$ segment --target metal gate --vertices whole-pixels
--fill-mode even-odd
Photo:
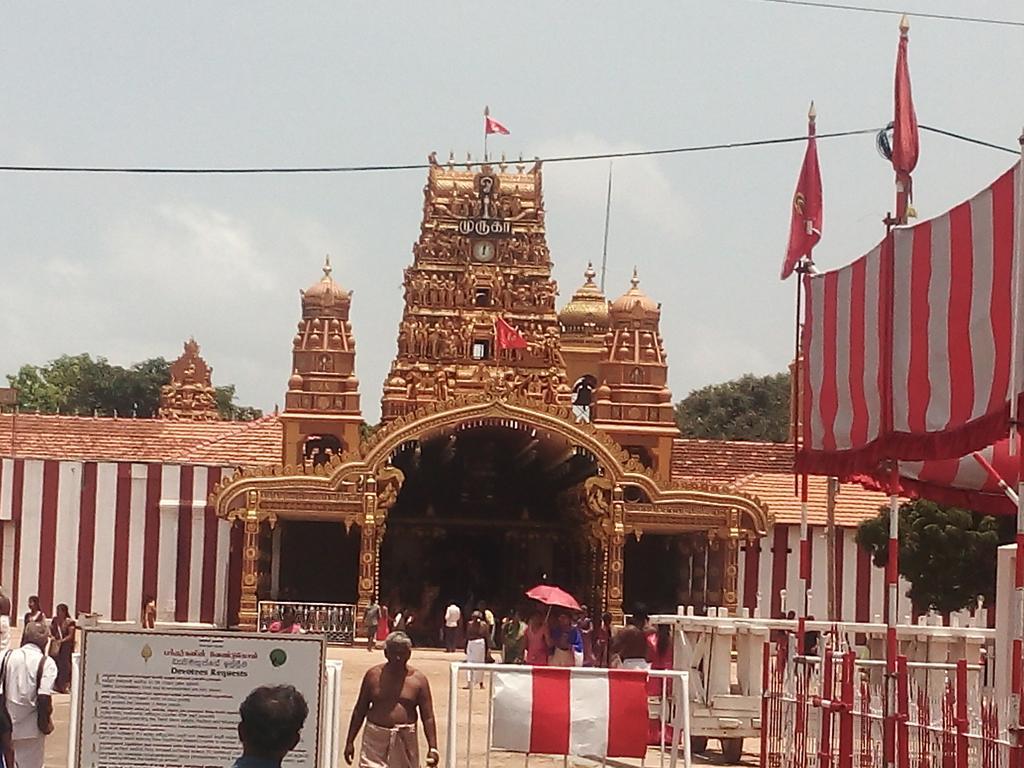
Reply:
[[[1009,702],[997,702],[988,682],[986,664],[913,662],[899,656],[893,670],[887,670],[885,661],[858,659],[854,650],[836,654],[827,649],[823,657],[791,655],[788,643],[764,644],[764,653],[760,765],[764,768],[873,768],[891,765],[903,768],[1024,768],[1023,751],[1017,740],[1017,731],[1007,727],[1012,722]]]

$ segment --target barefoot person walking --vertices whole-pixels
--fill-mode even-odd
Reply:
[[[384,652],[387,661],[371,668],[365,673],[351,720],[344,755],[347,763],[352,764],[355,752],[355,738],[366,720],[358,768],[419,768],[419,747],[417,731],[417,711],[422,722],[428,747],[427,768],[436,768],[439,761],[436,726],[429,682],[424,674],[408,665],[412,647],[411,639],[403,632],[392,632],[385,640]]]

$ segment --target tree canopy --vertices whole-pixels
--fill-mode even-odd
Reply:
[[[144,360],[127,368],[110,364],[102,355],[93,359],[88,353],[64,355],[42,366],[24,364],[16,374],[7,376],[8,382],[17,389],[19,410],[32,412],[153,418],[158,413],[161,387],[170,382],[170,363],[161,357]],[[216,388],[216,400],[220,416],[225,419],[250,420],[263,415],[258,409],[235,404],[235,385],[225,385]]]
[[[676,404],[675,413],[678,426],[684,436],[696,438],[783,442],[788,439],[790,424],[790,378],[787,372],[760,377],[748,374],[731,381],[707,386],[692,392],[685,398]]]
[[[902,503],[899,510],[899,572],[911,585],[908,595],[918,611],[936,610],[944,614],[973,606],[979,596],[991,604],[995,597],[997,547],[1013,538],[1013,522],[1012,518],[1001,519],[965,510],[942,506],[926,499]],[[857,543],[870,552],[875,566],[884,567],[887,560],[889,509],[884,507],[877,517],[861,522],[857,532]]]

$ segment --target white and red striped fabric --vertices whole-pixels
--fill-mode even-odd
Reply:
[[[874,474],[881,459],[922,460],[956,458],[998,441],[1007,431],[1010,388],[1015,217],[1023,212],[1015,200],[1020,166],[1019,162],[982,192],[937,218],[894,230],[879,246],[847,267],[806,278],[807,302],[804,331],[803,405],[804,443],[796,462],[798,471],[847,477],[860,473]]]
[[[57,603],[67,603],[73,613],[95,612],[112,621],[139,620],[143,595],[156,596],[159,620],[226,624],[236,603],[241,561],[237,536],[228,523],[218,519],[206,500],[225,470],[215,467],[153,463],[91,462],[3,458],[0,463],[0,581],[19,610],[30,595],[37,594],[45,611],[50,614]]]
[[[909,498],[925,498],[943,504],[993,515],[1015,515],[1018,509],[1000,486],[998,481],[972,454],[961,458],[912,462],[906,461],[899,462],[900,495]],[[1012,487],[1016,487],[1020,456],[1010,456],[1010,443],[1007,438],[978,452],[993,468],[998,476]],[[887,482],[883,479],[868,477],[858,477],[863,486],[878,490],[887,490]]]
[[[492,744],[494,748],[530,754],[569,755],[594,758],[615,757],[643,757],[646,753],[648,735],[647,674],[641,671],[608,670],[601,674],[579,673],[567,668],[524,668],[520,670],[495,672],[493,682],[493,717]]]

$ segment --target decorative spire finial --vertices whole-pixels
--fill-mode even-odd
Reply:
[[[325,257],[325,262],[323,268],[322,268],[325,278],[330,278],[332,270],[329,253]]]
[[[907,15],[903,14],[901,18],[899,27],[902,35],[906,35],[909,30],[910,26],[909,20]]]
[[[816,110],[814,101],[812,100],[809,107],[808,116],[809,121],[813,123],[816,121]]]
[[[633,289],[637,289],[639,285],[640,281],[638,275],[638,271],[636,266],[634,266],[632,277],[630,281],[631,285]]]
[[[589,286],[594,286],[594,279],[596,276],[596,271],[594,270],[592,262],[588,262],[587,268],[584,273],[584,275],[586,282],[585,284]]]

